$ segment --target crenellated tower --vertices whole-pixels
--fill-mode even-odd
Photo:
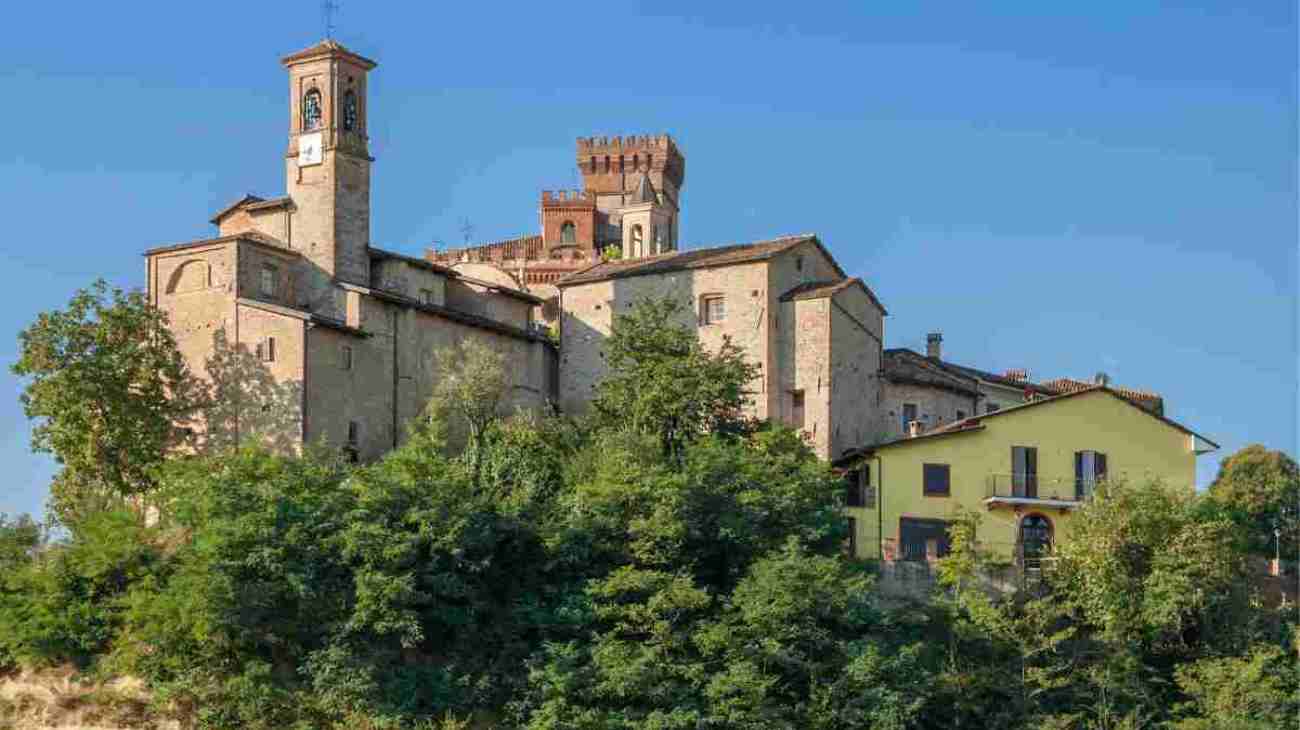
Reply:
[[[578,138],[576,148],[576,163],[583,176],[585,192],[593,196],[597,208],[621,242],[625,256],[639,256],[677,249],[681,189],[684,182],[685,159],[670,136],[662,134]]]

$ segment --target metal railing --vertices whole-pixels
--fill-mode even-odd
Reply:
[[[1081,502],[1091,494],[1096,484],[1096,480],[1079,480],[1073,477],[1046,478],[1036,474],[1020,473],[995,474],[988,474],[986,485],[986,498],[996,497]]]

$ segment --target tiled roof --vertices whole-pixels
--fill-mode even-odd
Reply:
[[[776,254],[806,242],[820,244],[812,233],[787,236],[756,242],[690,250],[639,258],[601,262],[563,278],[556,284],[560,287],[612,279],[663,273],[679,270],[705,268],[764,260]]]
[[[826,281],[806,282],[791,289],[779,297],[779,301],[796,301],[831,297],[839,292],[856,285],[860,287],[883,314],[888,314],[883,305],[865,283],[858,276],[832,281]]]
[[[309,60],[320,56],[339,55],[347,57],[363,66],[368,70],[374,68],[377,64],[373,61],[351,51],[333,39],[326,39],[310,47],[285,56],[281,60],[283,64],[288,65],[294,62]]]
[[[214,224],[219,224],[222,219],[231,213],[242,208],[249,210],[258,210],[285,206],[292,202],[290,197],[286,196],[267,200],[252,194],[246,194],[238,200],[217,212],[209,221]]]
[[[1044,382],[1043,386],[1061,393],[1068,393],[1096,387],[1097,384],[1063,377]],[[1164,399],[1157,394],[1150,392],[1115,386],[1108,387],[1120,395],[1131,400],[1153,404]]]
[[[1143,407],[1133,400],[1106,386],[1098,385],[1091,385],[1085,388],[1058,395],[1042,398],[1008,407],[989,413],[972,416],[930,430],[915,437],[902,437],[885,443],[854,450],[839,459],[837,463],[856,457],[873,450],[926,438],[939,437],[982,429],[984,420],[1021,412],[1025,409],[1061,401],[1093,392],[1103,392],[1149,416],[1157,419],[1177,430],[1200,439],[1218,449],[1219,444],[1160,414]]]
[[[279,240],[258,232],[244,232],[236,234],[211,238],[199,239],[181,243],[166,245],[149,249],[141,254],[146,256],[202,246],[226,243],[236,241],[244,241],[274,249],[281,253],[296,256],[300,254],[286,246]]]
[[[884,350],[882,366],[886,378],[894,382],[905,382],[925,386],[941,388],[972,396],[979,394],[976,378],[954,374],[933,361],[910,350],[902,349]]]
[[[455,272],[451,269],[445,266],[427,260],[409,256],[386,250],[373,247],[369,247],[368,251],[371,258],[400,260],[411,265],[430,270],[450,276],[454,276]]]
[[[506,260],[540,260],[543,252],[543,239],[541,235],[525,235],[514,238],[442,251],[431,249],[426,251],[426,257],[433,261],[444,263],[455,263],[464,260],[475,262],[494,262]]]

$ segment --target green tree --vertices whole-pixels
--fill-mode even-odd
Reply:
[[[743,414],[751,396],[748,390],[759,373],[758,366],[746,361],[742,350],[726,337],[717,352],[708,352],[697,339],[696,328],[680,324],[687,314],[682,304],[673,299],[646,299],[636,304],[630,313],[617,315],[605,350],[610,372],[598,387],[594,405],[606,422],[655,436],[666,454],[679,456],[686,441],[701,435],[742,432],[751,425]]]
[[[1240,524],[1248,531],[1251,552],[1272,557],[1276,551],[1274,529],[1281,530],[1280,551],[1284,557],[1294,560],[1300,535],[1300,465],[1287,454],[1256,444],[1245,447],[1221,462],[1219,472],[1207,491],[1215,501],[1230,510]]]
[[[440,420],[446,425],[451,426],[455,435],[464,437],[464,454],[476,476],[483,453],[485,437],[490,426],[502,418],[503,405],[509,394],[511,384],[503,355],[478,340],[468,339],[453,347],[443,348],[434,353],[434,390],[427,409],[426,418]]]
[[[1176,730],[1261,730],[1284,727],[1294,722],[1300,709],[1300,684],[1295,663],[1278,646],[1256,644],[1249,653],[1240,656],[1208,658],[1180,666],[1176,670],[1177,683],[1189,700],[1178,707],[1176,713],[1182,718],[1170,726]]]
[[[52,486],[51,511],[63,523],[74,526],[84,515],[124,497],[147,494],[156,483],[156,471],[168,452],[184,439],[183,426],[192,420],[204,402],[202,390],[189,373],[166,323],[164,314],[149,305],[143,293],[110,289],[102,280],[75,294],[66,309],[42,313],[19,336],[20,354],[11,371],[29,380],[20,398],[28,417],[36,420],[31,441],[34,451],[52,453],[63,468]]]

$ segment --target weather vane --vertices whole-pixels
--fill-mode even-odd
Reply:
[[[324,23],[325,37],[332,40],[334,31],[334,15],[338,8],[338,4],[332,0],[322,0],[321,7]]]

